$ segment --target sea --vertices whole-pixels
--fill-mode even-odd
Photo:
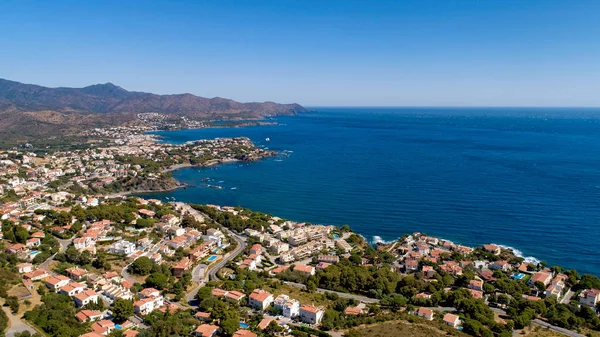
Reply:
[[[395,240],[406,233],[420,232],[470,246],[492,243],[513,248],[516,253],[530,260],[576,269],[581,273],[600,274],[600,109],[562,108],[339,108],[315,108],[298,116],[273,118],[277,125],[236,128],[213,128],[158,132],[164,143],[182,143],[190,140],[245,136],[250,138],[256,145],[278,151],[281,155],[257,162],[228,164],[207,168],[186,168],[173,172],[174,177],[190,184],[189,188],[163,193],[155,193],[145,196],[196,203],[241,206],[296,221],[332,225],[348,225],[372,243]],[[204,185],[221,186],[217,190]]]

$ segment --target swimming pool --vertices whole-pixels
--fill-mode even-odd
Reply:
[[[512,277],[514,279],[520,280],[524,278],[525,275],[521,273],[517,274],[513,274]]]
[[[339,235],[335,234],[333,234],[334,239],[338,239],[339,237]]]
[[[245,323],[241,322],[240,321],[239,325],[241,328],[246,329],[250,326],[249,325]]]
[[[34,257],[40,253],[42,252],[39,251],[32,251],[28,253],[30,260],[34,258],[36,258]]]
[[[122,330],[122,328],[119,324],[115,324],[115,329],[120,330]]]
[[[219,257],[215,255],[211,255],[207,260],[207,261],[211,262],[218,258]]]
[[[217,248],[212,251],[213,253],[217,253],[219,249]]]

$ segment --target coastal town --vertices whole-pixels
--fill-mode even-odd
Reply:
[[[228,336],[367,336],[366,328],[388,321],[428,330],[431,335],[513,336],[549,332],[575,336],[599,336],[600,278],[555,266],[527,261],[495,243],[469,247],[421,233],[411,233],[391,243],[372,245],[346,225],[341,227],[293,221],[236,206],[187,204],[182,202],[146,198],[139,192],[168,190],[185,186],[171,177],[170,170],[191,166],[202,167],[237,161],[254,161],[278,154],[256,147],[248,138],[230,138],[196,141],[178,145],[162,143],[143,126],[90,130],[87,135],[99,139],[87,149],[43,153],[20,149],[0,151],[1,286],[4,317],[0,320],[7,336],[126,336],[191,335],[199,337]],[[147,120],[160,119],[158,115],[143,115]]]

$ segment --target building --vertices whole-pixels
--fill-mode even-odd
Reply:
[[[70,297],[72,297],[84,291],[86,287],[82,284],[75,282],[71,282],[59,288],[59,293],[67,295]]]
[[[337,247],[341,250],[346,253],[350,252],[352,249],[351,245],[343,239],[340,238],[340,239],[335,240],[335,243]]]
[[[274,307],[282,311],[282,315],[285,317],[292,318],[292,319],[300,315],[300,304],[298,300],[292,299],[287,295],[281,294],[275,299],[274,303]]]
[[[107,335],[111,333],[114,329],[115,328],[115,324],[111,321],[107,320],[102,320],[96,322],[92,324],[91,328],[95,333],[106,336]]]
[[[216,335],[219,329],[219,327],[215,325],[207,324],[202,324],[198,326],[194,332],[195,337],[212,337]]]
[[[81,292],[74,296],[73,299],[77,307],[82,307],[86,305],[91,302],[98,302],[99,297],[97,293],[94,291],[89,289]]]
[[[234,334],[233,337],[256,337],[258,336],[254,333],[248,330],[244,329],[239,329],[241,330],[237,330]]]
[[[494,244],[484,244],[483,247],[484,251],[491,253],[492,253],[495,255],[499,255],[501,252],[501,250],[499,246]]]
[[[318,307],[311,305],[302,305],[300,308],[300,318],[302,322],[310,324],[319,324],[322,319],[324,313],[324,309],[320,307]]]
[[[124,240],[123,240],[113,244],[108,250],[111,252],[120,254],[129,255],[135,252],[136,250],[136,246],[134,243]]]
[[[84,269],[76,267],[74,268],[69,268],[65,269],[65,270],[70,278],[75,281],[79,280],[84,277],[87,276],[88,272]]]
[[[483,281],[479,280],[471,280],[469,284],[469,288],[472,289],[480,291],[483,291]]]
[[[506,261],[496,261],[492,263],[491,263],[489,267],[491,269],[497,270],[508,271],[511,269],[511,265]]]
[[[103,315],[102,312],[98,311],[88,310],[80,310],[75,316],[78,321],[83,322],[91,322],[96,321],[102,319]]]
[[[418,316],[427,320],[433,320],[434,318],[434,312],[430,309],[422,307],[420,307],[417,311],[417,316]]]
[[[346,316],[357,316],[362,314],[363,312],[364,311],[360,308],[356,306],[348,306],[344,312]]]
[[[457,328],[460,324],[461,323],[459,317],[459,316],[449,313],[448,313],[444,315],[443,320],[445,324],[454,328]]]
[[[69,278],[62,275],[59,275],[55,276],[49,277],[45,280],[46,282],[46,286],[52,290],[57,291],[62,287],[66,285],[71,281]]]
[[[540,282],[546,286],[551,282],[552,278],[552,274],[548,272],[536,272],[531,278],[528,282],[528,285],[533,286],[536,282]]]
[[[299,264],[294,266],[293,270],[296,271],[309,275],[315,275],[315,267]]]
[[[30,263],[20,263],[15,266],[18,268],[18,272],[22,274],[23,273],[29,273],[33,271],[33,265]]]
[[[154,298],[152,297],[145,298],[134,302],[134,309],[135,313],[142,315],[146,315],[150,313],[163,305],[163,296],[159,296]]]
[[[261,289],[255,289],[251,294],[249,297],[249,304],[250,306],[261,310],[265,310],[273,301],[273,295],[266,291]]]
[[[600,290],[598,289],[587,289],[583,291],[582,291],[579,296],[579,300],[580,304],[594,308],[599,301],[600,303]]]

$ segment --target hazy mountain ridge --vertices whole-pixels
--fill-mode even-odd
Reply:
[[[272,102],[260,102],[242,103],[223,98],[206,98],[190,94],[160,95],[149,93],[129,91],[111,83],[93,85],[81,88],[69,88],[65,87],[53,88],[0,79],[0,141],[12,143],[49,138],[60,138],[73,135],[90,128],[130,125],[138,123],[137,114],[151,112],[163,114],[174,120],[179,120],[183,117],[198,120],[223,120],[262,119],[269,116],[286,115],[295,115],[307,110],[299,104],[280,104]]]
[[[82,88],[68,88],[64,87],[52,88],[0,79],[0,109],[5,110],[11,109],[18,111],[40,111],[47,110],[61,112],[116,113],[128,113],[157,112],[161,113],[187,115],[191,117],[205,117],[220,113],[229,114],[243,113],[260,117],[276,115],[293,115],[307,110],[298,104],[280,104],[272,102],[259,102],[243,103],[223,98],[207,98],[188,94],[160,95],[149,93],[128,91],[111,83],[93,85]]]

